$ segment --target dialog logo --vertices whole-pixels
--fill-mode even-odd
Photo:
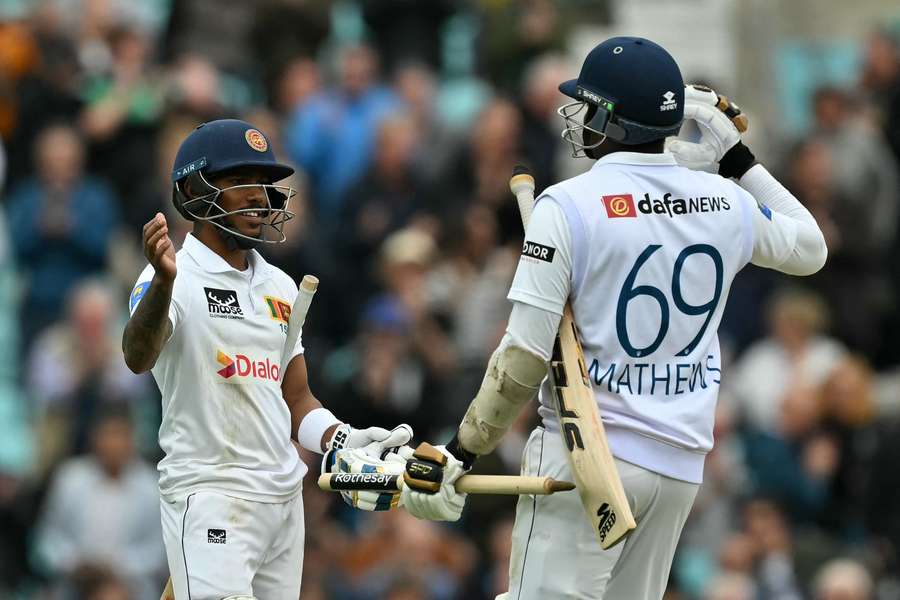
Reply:
[[[280,381],[280,366],[268,358],[262,359],[250,357],[244,354],[237,353],[232,356],[220,350],[217,350],[216,361],[222,367],[217,370],[217,374],[229,383],[244,383],[258,381],[269,381],[276,382]]]

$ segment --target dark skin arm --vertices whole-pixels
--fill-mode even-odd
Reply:
[[[282,393],[291,415],[291,438],[296,440],[297,432],[301,421],[309,412],[322,406],[319,400],[314,396],[309,387],[307,370],[304,355],[297,355],[289,363],[282,381]],[[337,425],[333,425],[324,432],[320,442],[321,451],[325,452],[327,443],[331,438]]]
[[[142,373],[151,369],[155,364],[165,342],[172,333],[168,313],[177,270],[175,260],[174,247],[168,235],[168,230],[165,218],[160,212],[143,227],[143,248],[145,256],[156,271],[149,288],[134,313],[129,320],[123,333],[122,346],[126,364],[135,373]]]

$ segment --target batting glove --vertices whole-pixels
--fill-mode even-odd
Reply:
[[[327,444],[322,466],[322,472],[373,473],[402,474],[406,459],[412,457],[412,449],[405,445],[412,439],[413,432],[410,426],[402,424],[389,431],[383,428],[375,427],[359,430],[345,424],[340,424]],[[361,510],[374,511],[388,510],[399,503],[399,493],[390,493],[370,491],[341,491],[342,497],[347,504]]]
[[[668,142],[667,148],[675,157],[678,164],[696,170],[718,171],[720,175],[727,177],[740,177],[754,164],[755,158],[749,150],[741,141],[741,134],[748,129],[748,120],[738,106],[709,88],[697,85],[688,85],[685,89],[685,99],[684,118],[694,120],[702,133],[698,143],[675,139]]]
[[[457,521],[460,517],[466,501],[466,495],[456,491],[455,483],[467,470],[461,461],[448,452],[444,446],[433,447],[423,443],[415,451],[412,458],[406,462],[404,477],[405,484],[401,493],[400,503],[409,513],[418,518],[436,521]]]
[[[408,446],[400,446],[387,451],[384,460],[375,459],[362,449],[347,449],[337,450],[332,453],[333,461],[326,470],[330,472],[353,473],[382,473],[390,475],[403,475],[407,459],[412,458],[413,450]],[[342,497],[347,504],[358,509],[368,511],[383,511],[392,509],[400,504],[400,493],[396,492],[360,491],[341,491]]]

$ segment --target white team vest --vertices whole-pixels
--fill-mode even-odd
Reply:
[[[619,458],[680,480],[701,483],[704,455],[712,448],[715,405],[721,379],[721,360],[717,332],[732,280],[740,269],[749,262],[753,248],[750,197],[736,185],[718,176],[676,166],[669,155],[648,156],[647,160],[615,159],[614,155],[598,162],[589,172],[553,186],[544,192],[562,207],[570,228],[572,252],[572,288],[570,297],[594,390],[613,453]],[[542,389],[540,413],[549,429],[556,427],[549,389]]]
[[[158,438],[165,456],[159,464],[161,495],[169,501],[179,500],[198,490],[217,491],[243,499],[264,502],[283,502],[300,493],[305,467],[291,443],[291,415],[281,393],[281,356],[287,331],[287,318],[298,290],[289,276],[265,262],[259,254],[252,252],[249,257],[255,268],[246,272],[237,271],[190,234],[176,257],[178,271],[169,315],[176,327],[152,370],[162,396],[163,417]],[[129,308],[133,314],[154,273],[149,265],[139,277]],[[295,351],[303,351],[299,340]]]

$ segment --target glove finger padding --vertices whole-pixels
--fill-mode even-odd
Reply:
[[[401,503],[411,515],[424,519],[442,521],[455,521],[460,518],[467,495],[456,492],[455,483],[465,472],[462,462],[455,458],[440,447],[432,447],[423,443],[415,452],[412,459],[407,461],[404,476],[405,485],[401,494]]]
[[[345,449],[329,452],[325,458],[326,464],[323,464],[323,470],[330,472],[357,473],[383,473],[391,475],[402,475],[404,468],[404,463],[399,461],[382,461],[369,455],[362,449]],[[399,492],[385,492],[356,490],[341,492],[342,497],[346,503],[355,508],[367,511],[380,511],[389,510],[399,504],[400,498]]]

